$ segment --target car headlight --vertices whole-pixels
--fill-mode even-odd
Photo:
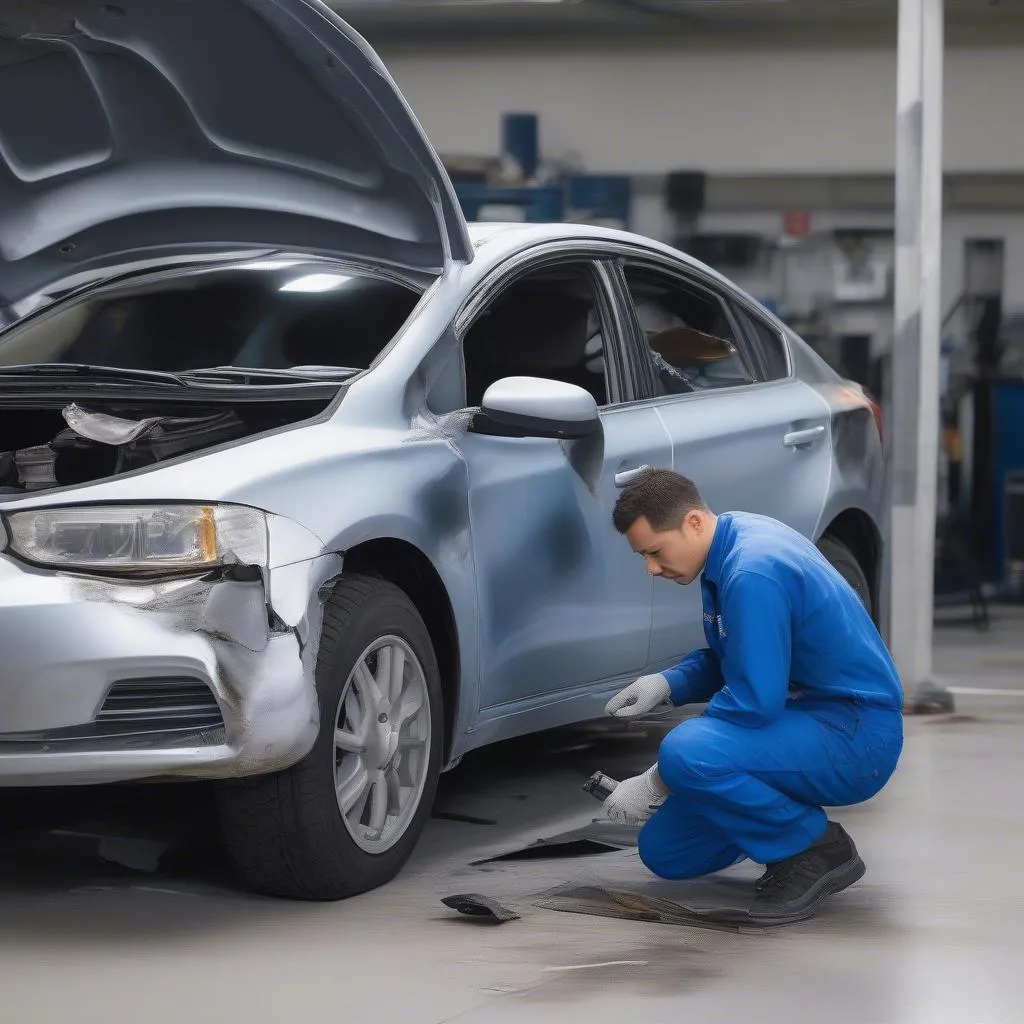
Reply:
[[[33,510],[8,515],[8,549],[21,559],[40,565],[93,572],[136,573],[201,571],[225,565],[266,566],[268,559],[268,528],[265,514],[257,510],[238,506],[157,505],[153,506],[85,507]]]

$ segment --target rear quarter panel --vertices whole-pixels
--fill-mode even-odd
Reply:
[[[821,519],[815,534],[815,540],[826,531],[830,523],[845,510],[858,509],[866,513],[880,531],[885,518],[885,459],[883,445],[870,403],[856,386],[852,386],[792,331],[787,332],[794,375],[802,380],[820,396],[830,409],[832,441],[832,475]]]
[[[815,387],[829,404],[832,411],[833,475],[819,533],[845,509],[857,508],[866,512],[880,530],[885,515],[885,465],[882,444],[870,405],[855,391],[842,385],[821,384]]]

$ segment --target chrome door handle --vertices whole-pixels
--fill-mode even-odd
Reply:
[[[810,444],[822,437],[825,433],[826,429],[822,424],[814,427],[806,429],[794,431],[786,434],[783,438],[783,444],[788,447],[798,447]]]
[[[622,471],[615,474],[614,483],[617,488],[623,488],[651,468],[649,465],[643,465],[634,469]]]

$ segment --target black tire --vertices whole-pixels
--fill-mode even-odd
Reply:
[[[857,594],[869,614],[874,618],[874,604],[870,586],[866,573],[856,557],[845,544],[830,535],[826,535],[818,542],[818,548],[830,563],[851,586]]]
[[[413,852],[429,816],[436,792],[442,754],[443,712],[439,670],[429,634],[414,604],[401,589],[381,579],[354,574],[341,579],[327,602],[316,672],[321,725],[315,746],[303,760],[291,768],[276,774],[226,782],[218,785],[218,802],[225,848],[239,878],[250,890],[278,897],[326,901],[344,899],[384,885],[398,875]],[[400,637],[413,649],[425,673],[431,714],[430,741],[426,783],[415,815],[399,842],[381,854],[367,853],[356,844],[343,821],[335,790],[335,718],[346,682],[361,654],[378,638],[390,635]]]

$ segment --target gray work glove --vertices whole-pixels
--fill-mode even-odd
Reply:
[[[621,719],[628,719],[640,717],[655,710],[662,711],[670,710],[673,706],[671,699],[671,687],[666,677],[661,673],[643,676],[614,696],[605,707],[606,714]]]
[[[632,826],[639,826],[646,822],[667,798],[667,792],[658,774],[656,765],[643,774],[620,782],[604,802],[603,807],[608,818]]]

